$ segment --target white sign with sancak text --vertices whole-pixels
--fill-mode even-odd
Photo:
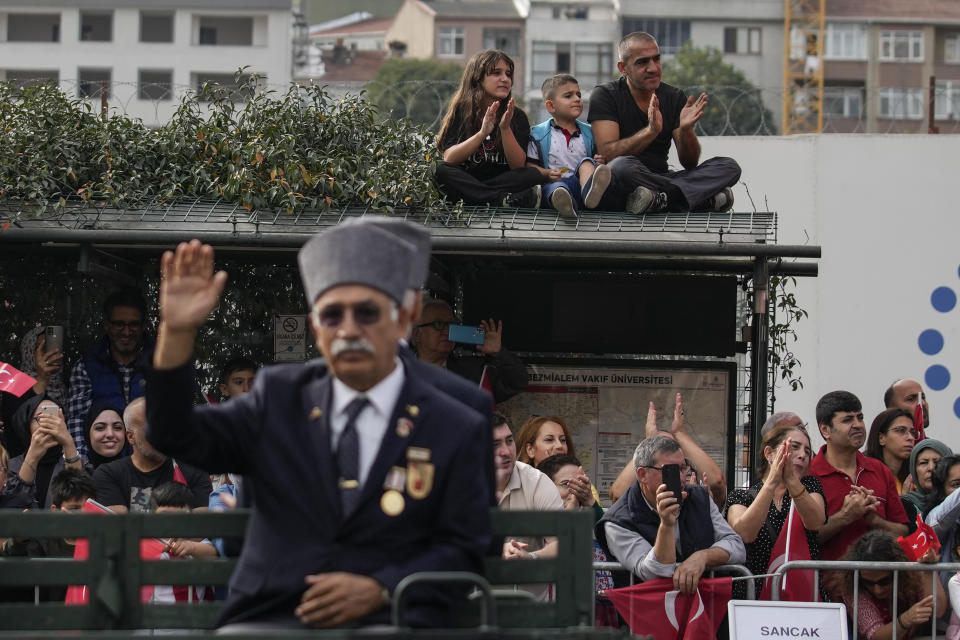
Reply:
[[[302,362],[306,360],[306,335],[307,325],[305,315],[280,315],[275,317],[275,325],[274,336],[275,340],[274,357],[274,362]]]
[[[728,616],[731,640],[763,640],[793,638],[813,638],[823,640],[847,640],[847,619],[844,604],[834,603],[782,602],[739,600],[731,600],[728,604]]]

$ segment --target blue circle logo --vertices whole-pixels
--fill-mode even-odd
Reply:
[[[945,347],[945,338],[942,332],[933,328],[929,328],[920,332],[917,339],[917,346],[923,354],[930,356],[938,355]],[[957,293],[950,286],[940,286],[931,291],[930,302],[934,310],[941,313],[947,313],[953,310],[957,304]],[[924,374],[924,380],[928,388],[935,391],[943,391],[949,386],[951,377],[949,369],[944,365],[938,363],[928,366]],[[960,397],[957,397],[953,405],[953,412],[960,419]],[[958,276],[960,276],[960,268],[958,268]]]

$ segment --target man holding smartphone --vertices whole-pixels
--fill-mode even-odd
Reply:
[[[743,541],[722,516],[705,488],[694,485],[681,486],[679,471],[684,462],[684,454],[677,440],[659,435],[644,439],[638,446],[634,455],[636,481],[595,526],[596,537],[607,554],[629,569],[642,581],[660,578],[672,578],[676,589],[684,593],[694,592],[704,571],[718,565],[743,563],[747,559]]]
[[[473,336],[462,339],[464,343],[473,346],[482,357],[454,354],[457,340],[450,332],[457,321],[450,305],[443,300],[433,299],[424,301],[420,316],[414,326],[412,337],[412,343],[419,359],[445,368],[479,384],[486,368],[492,388],[495,402],[500,403],[518,394],[526,388],[528,380],[526,366],[517,356],[502,346],[502,322],[496,322],[492,319],[480,322],[479,331],[473,333],[478,336],[482,332],[483,340],[478,344]]]

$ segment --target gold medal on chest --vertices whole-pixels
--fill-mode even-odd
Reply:
[[[382,495],[380,503],[383,513],[388,516],[394,517],[402,513],[405,507],[405,500],[402,494],[396,490],[388,490]]]

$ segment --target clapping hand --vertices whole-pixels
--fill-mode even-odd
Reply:
[[[680,115],[678,128],[684,131],[691,129],[702,117],[708,102],[706,93],[702,93],[696,99],[692,96],[689,96],[684,107],[682,109]]]

